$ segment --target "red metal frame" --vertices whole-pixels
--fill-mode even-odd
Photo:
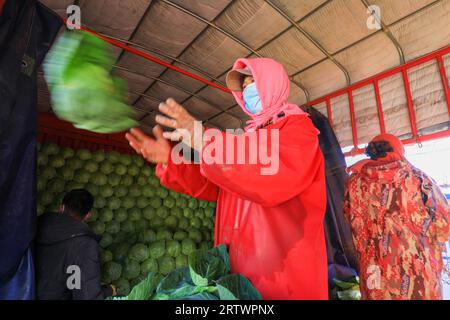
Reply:
[[[43,142],[53,142],[63,146],[75,149],[85,148],[91,150],[105,149],[106,150],[115,150],[122,153],[134,154],[134,150],[130,146],[125,138],[124,133],[108,134],[101,134],[75,128],[71,123],[58,119],[55,115],[45,112],[41,112],[38,116],[38,141]]]
[[[374,83],[374,89],[377,107],[379,121],[380,127],[380,131],[383,135],[386,131],[383,112],[382,107],[380,94],[379,89],[378,80],[375,80]]]
[[[331,103],[331,99],[329,97],[326,101],[327,112],[329,123],[331,127],[333,126],[332,117]]]
[[[407,101],[408,112],[410,121],[413,138],[403,140],[403,144],[410,144],[442,138],[450,137],[450,130],[441,131],[436,133],[419,136],[416,121],[413,102],[408,76],[408,70],[414,67],[425,63],[434,60],[438,62],[444,92],[446,99],[449,115],[450,113],[450,91],[444,63],[443,62],[443,56],[450,54],[450,46],[448,46],[402,65],[381,73],[342,89],[336,91],[332,93],[309,102],[305,105],[310,106],[314,106],[323,102],[327,102],[328,115],[330,115],[331,108],[328,102],[333,98],[347,94],[349,101],[349,106],[351,118],[353,149],[344,155],[351,156],[362,154],[364,150],[358,148],[358,142],[354,106],[352,92],[358,89],[372,84],[374,88],[380,127],[380,132],[385,133],[386,129],[379,88],[379,81],[388,77],[401,73],[404,84],[405,93]],[[333,122],[329,119],[331,124]]]
[[[450,53],[450,46],[446,47],[414,60],[371,77],[322,97],[309,102],[305,105],[313,106],[326,101],[328,117],[331,126],[332,124],[332,112],[330,102],[331,99],[344,94],[348,95],[352,130],[352,137],[354,148],[349,154],[359,154],[364,151],[358,148],[358,143],[355,112],[352,92],[362,87],[372,84],[374,87],[380,126],[380,130],[383,134],[386,131],[379,89],[379,81],[402,72],[402,78],[403,78],[408,110],[413,138],[404,140],[404,144],[413,143],[434,139],[446,137],[450,136],[450,130],[440,132],[432,134],[419,136],[417,128],[413,102],[407,73],[409,69],[427,62],[436,59],[438,63],[449,113],[450,115],[450,97],[449,86],[443,61],[443,56]],[[154,62],[206,84],[228,93],[232,93],[230,90],[206,79],[155,57],[140,50],[133,48],[114,39],[109,38],[98,33],[88,28],[81,26],[81,30],[88,32],[104,40],[113,45],[133,54],[137,55]],[[74,26],[67,19],[63,19],[64,23]],[[1,6],[2,0],[0,1]]]
[[[329,98],[333,98],[347,93],[348,90],[353,91],[373,83],[373,81],[378,80],[378,81],[389,77],[399,73],[404,69],[409,69],[445,55],[450,54],[450,46],[433,52],[429,54],[411,61],[402,65],[393,68],[363,80],[344,88],[340,89],[322,97],[316,99],[305,104],[309,106],[315,105],[321,103],[325,101]]]
[[[415,117],[413,101],[410,87],[408,74],[406,69],[402,69],[402,76],[404,84],[405,93],[407,100],[407,104],[410,121],[411,128],[412,132],[414,138],[419,139],[416,123],[416,119]]]
[[[347,93],[348,98],[349,102],[349,107],[351,119],[352,136],[353,140],[353,144],[355,147],[358,146],[358,142],[356,124],[356,117],[354,108],[354,104],[352,91],[349,90]]]
[[[103,35],[86,27],[78,26],[63,18],[64,23],[67,25],[79,28],[83,31],[87,32],[96,36],[104,40],[112,45],[120,48],[126,51],[156,63],[178,72],[196,80],[220,90],[231,94],[230,90],[216,83],[210,81],[202,77],[176,66],[169,63],[149,54],[138,49],[131,47],[116,40]]]
[[[442,56],[438,56],[437,59],[438,64],[441,76],[441,79],[443,87],[444,92],[446,99],[448,110],[449,115],[450,113],[450,90],[444,62]]]

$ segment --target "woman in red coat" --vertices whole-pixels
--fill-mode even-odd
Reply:
[[[242,273],[249,279],[265,299],[328,299],[327,280],[327,262],[323,223],[326,204],[324,161],[318,142],[318,132],[307,115],[296,106],[287,102],[290,90],[290,81],[282,65],[269,58],[238,59],[227,77],[227,83],[238,103],[251,118],[244,134],[236,135],[219,131],[214,133],[215,139],[199,145],[188,139],[183,141],[197,151],[202,161],[212,154],[216,156],[229,153],[231,148],[214,142],[221,141],[233,141],[237,146],[244,145],[246,158],[255,150],[259,152],[270,150],[277,152],[275,172],[263,173],[268,163],[259,157],[255,163],[246,162],[238,164],[234,161],[219,162],[203,161],[199,163],[178,163],[168,140],[179,140],[180,128],[194,135],[195,119],[181,106],[172,99],[160,104],[159,110],[167,116],[157,115],[156,120],[159,124],[179,130],[164,133],[158,125],[153,130],[155,139],[146,136],[139,129],[133,129],[126,135],[132,147],[146,159],[157,164],[156,172],[163,186],[208,201],[217,201],[215,232],[215,244],[226,244],[229,249],[232,273]],[[259,139],[254,145],[245,143],[251,134],[267,132],[269,139]],[[212,143],[215,143],[211,154]]]

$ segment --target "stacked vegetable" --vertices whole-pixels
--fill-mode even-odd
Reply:
[[[151,272],[148,275],[143,281],[134,287],[130,295],[123,297],[113,297],[112,300],[260,300],[261,296],[246,277],[240,274],[230,274],[230,265],[229,256],[225,246],[221,245],[211,249],[203,249],[197,250],[189,255],[189,266],[176,269],[163,278]]]
[[[132,287],[144,279],[150,272],[164,276],[176,268],[186,267],[188,263],[188,256],[197,249],[205,249],[213,247],[213,235],[215,208],[215,203],[198,200],[166,189],[160,185],[152,167],[148,166],[141,157],[102,151],[91,152],[85,149],[75,150],[68,148],[61,148],[51,143],[39,144],[37,185],[38,197],[38,213],[57,211],[65,193],[73,189],[84,188],[90,191],[94,197],[94,215],[88,223],[94,232],[102,236],[100,243],[102,268],[105,283],[112,283],[116,285],[120,294],[127,295]]]

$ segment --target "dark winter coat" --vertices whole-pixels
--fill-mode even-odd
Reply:
[[[80,300],[103,299],[111,293],[106,289],[102,289],[101,282],[101,272],[100,267],[98,237],[89,228],[86,224],[68,215],[47,213],[38,218],[38,230],[36,240],[36,251],[35,255],[37,287],[37,298],[41,300]],[[76,285],[74,267],[69,266],[79,267],[80,273],[79,289],[72,287]]]

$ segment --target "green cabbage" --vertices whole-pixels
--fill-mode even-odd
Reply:
[[[123,222],[123,221],[127,220],[128,215],[127,210],[123,208],[120,208],[115,211],[114,212],[114,219],[119,222]]]
[[[150,259],[148,259],[141,263],[141,274],[144,275],[148,274],[150,272],[158,272],[158,263],[156,259],[148,258]]]
[[[161,257],[165,254],[165,241],[163,240],[158,240],[160,241],[156,241],[150,244],[149,249],[150,257],[157,259]]]
[[[88,33],[80,31],[71,31],[63,34],[54,45],[44,64],[45,75],[51,94],[53,110],[61,118],[73,123],[75,127],[100,133],[119,132],[133,127],[138,124],[133,118],[132,109],[125,104],[126,98],[126,88],[124,82],[118,78],[110,76],[114,61],[105,41]]]
[[[131,247],[129,258],[141,262],[145,260],[149,257],[150,251],[149,253],[149,248],[144,244],[138,243]]]
[[[127,260],[124,266],[123,265],[123,270],[122,275],[125,279],[130,280],[131,280],[137,277],[141,274],[140,264],[138,261],[132,260]]]
[[[119,232],[120,230],[120,222],[113,220],[109,222],[106,225],[105,231],[111,234],[115,234]]]
[[[103,233],[102,237],[99,243],[99,244],[102,248],[106,248],[110,246],[113,242],[113,238],[111,234],[107,233]]]
[[[103,274],[105,277],[105,281],[103,282],[110,283],[120,278],[122,271],[122,267],[120,264],[113,261],[112,261],[105,263],[103,270]]]

